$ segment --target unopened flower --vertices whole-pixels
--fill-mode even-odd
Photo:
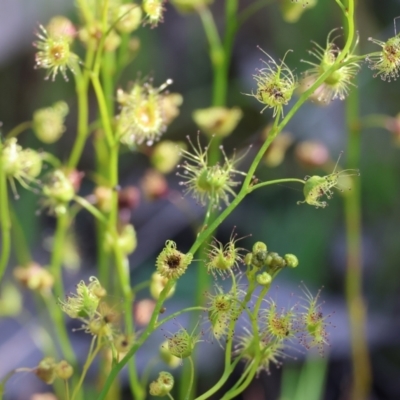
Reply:
[[[167,240],[165,246],[162,252],[158,256],[156,262],[157,272],[163,277],[170,279],[177,279],[185,273],[188,266],[191,262],[194,256],[190,253],[185,254],[180,252],[176,248],[176,243],[170,240]]]
[[[128,256],[130,254],[134,252],[137,246],[137,236],[135,228],[132,224],[126,224],[120,228],[117,234],[117,238],[113,235],[107,233],[106,238],[105,246],[110,250],[115,246],[121,251],[124,256]]]
[[[142,17],[142,10],[139,5],[135,4],[121,4],[113,9],[113,17],[115,21],[117,21],[115,26],[117,30],[121,33],[130,33],[137,29],[140,25]]]
[[[75,189],[73,184],[67,175],[61,169],[57,169],[48,174],[45,178],[45,184],[43,185],[42,192],[44,196],[42,203],[43,206],[50,209],[50,212],[53,212],[57,215],[66,213],[68,203],[72,200],[75,195]]]
[[[48,70],[45,79],[51,77],[53,81],[59,71],[61,73],[65,80],[68,80],[66,72],[69,70],[74,73],[79,61],[78,56],[70,50],[70,40],[68,36],[53,36],[47,32],[47,30],[40,24],[40,32],[37,33],[39,40],[33,43],[38,50],[36,54],[36,68],[43,68]]]
[[[145,13],[146,14],[146,18],[152,27],[154,27],[158,25],[158,23],[163,22],[164,2],[164,0],[143,0],[142,2],[142,6]]]
[[[42,169],[42,158],[39,153],[32,149],[23,149],[17,142],[17,138],[9,138],[2,145],[0,154],[3,170],[10,182],[13,191],[16,197],[18,197],[14,180],[17,180],[25,189],[32,189],[30,186],[31,183],[38,183],[35,178],[39,175]]]
[[[160,345],[159,352],[160,358],[171,368],[177,368],[180,364],[181,366],[182,360],[178,357],[172,355],[168,349],[168,340],[166,340]]]
[[[37,366],[34,371],[37,377],[41,380],[47,384],[52,384],[57,377],[56,372],[57,363],[56,363],[54,359],[50,357],[45,357],[47,358],[42,359]]]
[[[224,157],[224,162],[221,164],[217,164],[210,166],[208,163],[208,155],[209,145],[202,150],[198,136],[198,148],[195,147],[188,137],[188,140],[192,148],[192,152],[181,148],[182,157],[186,160],[179,166],[184,172],[176,174],[184,179],[179,183],[186,188],[185,192],[192,194],[203,206],[209,201],[215,207],[219,206],[221,201],[228,205],[230,196],[235,197],[236,195],[233,188],[239,185],[239,181],[234,180],[235,174],[246,175],[234,167],[240,159],[234,156],[230,160],[226,155],[222,146],[219,147]]]
[[[0,317],[4,318],[5,317],[13,317],[17,316],[21,312],[23,305],[22,293],[17,287],[9,282],[5,282],[2,286],[2,291],[0,297]]]
[[[349,62],[353,57],[351,53],[340,62],[347,64],[338,68],[329,75],[325,80],[314,92],[310,98],[326,105],[336,98],[344,100],[348,93],[351,86],[355,85],[351,82],[360,69],[360,64],[356,61]],[[301,83],[302,91],[307,90],[315,81],[335,64],[336,60],[342,51],[331,40],[331,35],[334,30],[329,33],[327,38],[326,47],[324,48],[317,43],[313,42],[316,47],[308,53],[318,59],[318,63],[302,60],[306,63],[313,67],[306,71]]]
[[[21,284],[33,291],[49,292],[52,287],[54,283],[54,279],[50,272],[35,262],[32,262],[25,266],[24,267],[20,266],[16,267],[13,272],[16,280]]]
[[[165,197],[168,193],[169,190],[168,183],[164,175],[154,169],[148,169],[141,180],[140,184],[144,194],[147,199],[152,200],[156,200]]]
[[[313,141],[304,141],[296,145],[295,151],[295,155],[298,162],[302,165],[307,168],[314,168],[324,166],[330,159],[329,152],[325,144]]]
[[[368,56],[367,59],[370,68],[375,71],[374,77],[381,76],[382,80],[388,80],[395,79],[399,76],[400,66],[400,36],[398,34],[384,42],[370,37],[369,40],[377,45],[381,46],[382,50],[379,54],[375,55]]]
[[[165,140],[160,142],[155,146],[151,155],[151,162],[154,167],[160,172],[164,174],[168,174],[170,172],[175,168],[179,161],[181,157],[181,148],[185,148],[185,144],[180,142],[176,143],[169,140]]]
[[[157,301],[160,295],[160,294],[168,282],[169,278],[162,276],[157,272],[156,272],[151,275],[150,292],[151,296]],[[176,286],[176,284],[174,284],[166,296],[166,298],[168,298],[172,296],[175,292]]]
[[[168,125],[181,113],[179,108],[183,103],[183,98],[181,94],[177,93],[168,93],[161,97],[161,107],[163,111],[163,116],[165,120],[166,125]]]
[[[225,137],[230,135],[236,127],[241,119],[243,114],[240,108],[236,107],[230,109],[223,107],[210,107],[210,108],[194,110],[193,118],[200,130],[210,136]]]
[[[127,353],[134,343],[134,335],[122,334],[118,334],[113,340],[113,342],[114,346],[118,353]]]
[[[167,395],[172,389],[174,385],[174,379],[172,375],[168,372],[162,371],[161,373],[160,371],[158,378],[154,381],[150,383],[150,386],[149,391],[150,395],[158,397],[163,397]]]
[[[294,141],[293,135],[289,132],[281,132],[274,140],[269,147],[263,157],[263,162],[269,167],[273,168],[279,166],[284,160],[287,151]],[[270,126],[263,130],[263,135],[266,140],[266,136],[267,137],[271,127]]]
[[[55,372],[58,378],[65,380],[67,380],[72,376],[74,371],[73,368],[67,361],[63,360],[57,364],[55,368]]]
[[[167,126],[162,107],[163,94],[161,93],[166,87],[172,83],[170,79],[158,88],[154,88],[149,82],[142,85],[135,83],[131,91],[127,94],[120,89],[117,94],[117,98],[122,107],[118,119],[118,134],[121,142],[131,147],[146,142],[147,145],[152,145],[161,135],[165,131]]]
[[[283,106],[288,104],[297,85],[296,79],[289,67],[285,63],[283,59],[278,65],[272,57],[261,49],[260,50],[268,57],[267,61],[261,60],[267,66],[257,71],[257,74],[253,75],[257,85],[256,93],[252,93],[248,95],[253,97],[266,106],[261,110],[261,114],[266,108],[273,108],[273,117],[278,114],[282,115],[283,110]]]
[[[62,135],[67,127],[64,126],[65,118],[69,111],[67,103],[60,101],[61,102],[54,103],[52,107],[43,108],[38,110],[34,112],[33,117],[33,128],[35,133],[39,140],[45,143],[53,143],[57,141]]]
[[[62,38],[66,39],[70,43],[72,43],[75,37],[77,32],[75,27],[73,23],[67,18],[63,16],[54,16],[49,22],[46,26],[46,30],[49,36],[56,38]]]

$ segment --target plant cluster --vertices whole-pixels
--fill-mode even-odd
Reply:
[[[34,112],[32,119],[5,133],[0,143],[0,220],[2,243],[0,261],[0,279],[8,265],[12,246],[10,235],[16,218],[8,186],[16,199],[22,190],[32,191],[40,197],[40,207],[55,218],[56,226],[50,263],[43,267],[30,259],[24,260],[13,271],[16,280],[44,302],[54,325],[62,360],[57,363],[51,351],[35,368],[14,370],[0,383],[0,394],[4,389],[7,379],[14,373],[28,370],[48,384],[53,384],[59,399],[73,400],[82,399],[86,373],[97,356],[101,358],[106,377],[100,373],[97,400],[106,399],[121,369],[128,365],[130,387],[135,399],[145,399],[147,391],[153,396],[174,398],[174,376],[163,370],[149,385],[147,376],[140,377],[135,364],[135,354],[148,338],[165,323],[185,312],[206,313],[211,334],[225,350],[224,370],[218,381],[197,399],[208,399],[222,387],[240,361],[246,362],[242,377],[220,398],[227,400],[238,396],[263,369],[269,372],[272,364],[280,365],[289,348],[298,343],[322,350],[328,343],[327,321],[318,298],[305,289],[305,299],[289,308],[280,308],[272,298],[264,299],[280,271],[297,267],[300,263],[295,254],[280,255],[268,249],[264,242],[256,242],[250,252],[239,246],[235,233],[226,244],[211,238],[217,229],[246,196],[269,185],[292,182],[303,185],[304,203],[323,209],[337,187],[341,191],[355,184],[351,177],[359,174],[357,169],[341,170],[337,164],[332,173],[304,178],[285,178],[262,182],[256,178],[256,171],[264,157],[284,145],[279,134],[307,99],[326,104],[337,99],[344,100],[355,86],[355,79],[364,61],[383,80],[396,79],[400,66],[400,39],[397,34],[386,42],[370,39],[381,48],[375,53],[358,55],[354,21],[355,1],[336,0],[346,20],[345,45],[340,49],[331,31],[324,46],[315,43],[305,71],[298,77],[289,66],[291,50],[279,61],[263,50],[262,67],[254,73],[255,88],[247,92],[262,104],[261,112],[270,108],[274,123],[255,154],[227,155],[221,142],[236,129],[243,114],[239,107],[226,108],[227,73],[234,35],[239,25],[238,1],[227,0],[226,31],[224,40],[220,37],[209,8],[213,0],[171,0],[171,4],[181,13],[198,13],[206,31],[214,74],[214,93],[211,107],[195,110],[192,117],[200,130],[195,141],[188,137],[189,145],[165,139],[166,129],[179,114],[182,96],[168,91],[173,85],[172,78],[157,87],[152,79],[136,78],[126,90],[117,89],[119,75],[140,53],[135,30],[154,28],[161,22],[169,23],[164,0],[144,0],[140,3],[120,0],[76,0],[78,24],[62,16],[53,17],[45,26],[39,25],[36,42],[36,68],[44,71],[45,79],[71,79],[75,83],[78,107],[76,139],[69,157],[62,161],[46,150],[46,145],[56,142],[66,132],[65,121],[70,107],[62,100]],[[164,176],[176,168],[183,191],[207,209],[189,251],[184,251],[169,237],[156,259],[150,281],[131,286],[128,257],[139,245],[130,216],[138,201],[135,188],[118,186],[121,148],[148,155],[154,170],[144,178],[144,189],[150,198],[161,198],[166,193]],[[83,209],[95,219],[98,250],[96,276],[77,284],[75,292],[65,296],[62,275],[64,247],[73,233],[74,221]],[[169,335],[160,347],[160,358],[170,367],[177,367],[188,360],[191,372],[185,398],[192,398],[196,348],[203,334],[192,326]],[[214,293],[208,293],[206,301],[166,316],[164,304],[189,268],[202,270],[196,293],[204,293],[211,279],[230,279],[230,287],[226,289],[217,284]],[[92,337],[85,364],[79,367],[61,313],[80,322],[85,333]],[[85,144],[91,140],[96,156],[95,173],[91,174],[95,187],[92,194],[81,197],[80,188],[84,175],[78,168]],[[140,331],[131,313],[136,294],[147,287],[153,300],[145,328]],[[316,0],[302,3],[282,1],[282,11],[286,20],[294,22],[309,7],[316,5]],[[44,150],[39,151],[21,146],[18,136],[29,128],[43,144]],[[89,91],[93,89],[98,103],[98,115],[94,121],[89,120]],[[109,294],[123,296],[119,305],[109,300]],[[237,333],[239,320],[247,321],[242,332]],[[257,9],[252,7],[244,11],[247,19]],[[247,285],[238,284],[243,276]],[[57,379],[64,381],[64,386],[57,385]],[[13,243],[18,252],[19,243]]]

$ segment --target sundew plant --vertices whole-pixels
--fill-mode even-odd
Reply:
[[[35,57],[33,68],[47,80],[46,90],[52,91],[52,81],[64,80],[75,88],[77,105],[75,127],[65,127],[70,106],[64,98],[34,112],[31,119],[0,135],[0,277],[3,309],[7,303],[7,296],[17,296],[9,287],[30,292],[51,323],[53,333],[43,359],[36,365],[23,365],[0,378],[0,398],[7,395],[7,381],[12,375],[31,373],[47,384],[59,400],[95,399],[99,400],[123,398],[119,390],[119,374],[126,367],[132,399],[140,400],[151,396],[178,399],[236,398],[256,379],[282,365],[291,348],[301,345],[305,351],[315,348],[323,355],[329,343],[329,317],[323,308],[323,293],[313,293],[303,284],[297,303],[280,305],[268,294],[282,270],[302,269],[302,264],[287,242],[283,255],[270,248],[266,237],[241,238],[232,221],[230,240],[221,242],[217,231],[221,223],[230,224],[230,215],[242,201],[256,191],[268,191],[270,185],[291,184],[301,190],[292,192],[293,202],[322,215],[333,196],[343,194],[348,230],[351,275],[347,284],[347,301],[350,315],[353,362],[352,399],[364,399],[369,390],[370,375],[366,340],[363,332],[364,318],[360,282],[360,205],[358,137],[359,130],[351,97],[357,90],[357,76],[363,68],[385,81],[397,79],[400,68],[400,35],[381,40],[370,38],[377,51],[360,55],[355,15],[357,2],[353,0],[328,0],[338,6],[343,18],[343,26],[326,32],[326,42],[312,42],[309,54],[299,55],[291,49],[274,56],[260,42],[247,44],[258,48],[260,60],[243,95],[273,121],[262,141],[247,142],[236,151],[230,151],[224,142],[234,137],[244,113],[238,106],[228,107],[228,75],[234,40],[242,24],[272,2],[224,0],[224,29],[219,31],[214,19],[212,0],[137,0],[75,0],[76,18],[58,16],[38,24],[33,42]],[[121,73],[144,56],[136,34],[140,30],[157,30],[160,24],[169,24],[168,10],[173,7],[184,16],[197,13],[204,28],[213,75],[212,100],[207,108],[192,110],[198,131],[186,132],[187,140],[174,142],[168,135],[169,126],[180,116],[180,107],[185,99],[173,88],[181,77],[171,76],[163,82],[149,70],[130,76],[130,84],[121,86]],[[193,228],[195,241],[186,249],[173,237],[165,236],[165,244],[154,259],[151,279],[143,282],[131,282],[129,256],[144,244],[139,241],[129,213],[136,205],[135,192],[120,183],[121,156],[128,154],[132,157],[148,157],[153,169],[147,177],[149,197],[161,197],[166,174],[177,176],[182,197],[194,199],[203,209],[204,219]],[[285,146],[283,129],[308,100],[324,105],[340,101],[348,102],[349,135],[354,149],[337,160],[326,174],[278,178],[264,181],[257,176],[266,152]],[[63,277],[65,247],[79,227],[76,223],[84,214],[93,218],[97,245],[96,270],[88,280],[76,279],[75,290],[68,292]],[[36,198],[38,211],[56,221],[49,262],[42,266],[30,253],[14,206],[27,190]],[[202,392],[196,389],[198,347],[201,343],[223,349],[223,372]],[[136,353],[155,332],[184,313],[191,313],[190,323],[186,326],[175,323],[176,331],[164,331],[165,340],[159,343],[158,364],[148,357],[149,373],[137,369]],[[196,270],[196,304],[172,313],[168,309],[168,303],[189,270]],[[67,328],[66,320],[76,319],[78,328],[90,338],[84,363],[80,365],[70,341],[75,332]],[[319,2],[282,0],[283,17],[293,22]],[[139,292],[152,299],[147,322],[140,330],[133,310]],[[76,139],[67,158],[59,159],[51,150],[53,144],[67,133]],[[89,145],[96,156],[93,170],[80,170],[84,147]],[[21,137],[33,134],[42,144],[40,151],[25,146]],[[239,363],[244,368],[241,377],[230,387],[225,385]],[[93,185],[92,193],[84,194],[80,188],[85,179]],[[86,375],[93,363],[98,365],[95,382]],[[97,112],[90,112],[89,100],[94,95]],[[290,66],[300,56],[303,70]],[[20,265],[10,263],[12,250]],[[347,167],[340,166],[347,157]],[[177,379],[181,370],[184,378]]]

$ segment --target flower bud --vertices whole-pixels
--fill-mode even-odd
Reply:
[[[167,174],[171,172],[175,168],[179,161],[181,157],[181,152],[180,148],[185,148],[185,144],[180,142],[178,144],[168,140],[163,140],[165,141],[160,142],[155,146],[151,155],[151,162],[155,169],[163,174]]]
[[[38,110],[34,112],[33,117],[33,129],[38,139],[47,144],[53,143],[60,139],[60,138],[66,129],[64,125],[65,118],[69,111],[68,105],[63,101],[58,101],[60,102],[54,103],[52,107],[44,108]]]
[[[146,197],[151,200],[156,200],[165,197],[168,192],[169,188],[168,187],[168,183],[164,176],[156,170],[152,169],[148,169],[145,174],[141,181],[141,187]]]
[[[244,261],[245,265],[250,266],[252,265],[252,255],[253,257],[252,253],[247,253],[244,259]]]
[[[286,22],[293,23],[297,22],[301,16],[308,8],[312,8],[316,5],[318,0],[307,0],[301,4],[297,1],[289,0],[281,0],[280,5],[281,3],[281,10],[283,18]]]
[[[181,94],[177,93],[168,93],[162,97],[161,102],[161,106],[163,113],[163,115],[166,125],[168,125],[181,113],[179,108],[183,102],[183,98]]]
[[[147,325],[150,321],[156,304],[154,300],[152,299],[145,299],[138,301],[134,306],[134,314],[135,320],[139,326],[140,325],[144,326]],[[166,279],[161,277],[160,277],[156,272],[152,275],[156,275],[162,279]]]
[[[269,287],[272,281],[272,279],[271,275],[266,272],[261,273],[263,274],[258,274],[256,278],[258,284],[262,286]]]
[[[39,364],[35,369],[35,373],[37,377],[43,381],[48,384],[52,384],[56,377],[57,377],[56,372],[56,368],[57,364],[56,364],[54,359],[50,357],[47,357],[42,360],[41,360]]]
[[[289,268],[295,268],[297,267],[299,263],[298,259],[295,255],[291,254],[286,254],[284,257],[286,264]]]
[[[266,152],[263,157],[264,162],[268,167],[273,168],[279,166],[284,160],[286,153],[288,149],[294,141],[293,136],[288,132],[281,132],[271,144]],[[269,127],[263,131],[268,133],[271,127]]]
[[[140,7],[136,4],[122,4],[115,8],[115,12],[114,19],[117,21],[115,27],[120,33],[130,33],[137,29],[140,25],[142,16],[142,11]]]
[[[212,107],[205,109],[201,109],[194,111],[193,118],[200,130],[201,130],[209,136],[226,137],[231,134],[238,124],[243,115],[242,111],[237,107],[230,109],[222,107]]]
[[[324,144],[318,142],[310,141],[303,141],[296,146],[295,151],[295,155],[298,162],[302,165],[307,168],[316,168],[324,166],[328,163],[330,159],[329,152],[327,148]]]
[[[54,16],[49,22],[46,27],[46,31],[47,31],[49,36],[56,38],[63,38],[71,44],[75,37],[77,32],[75,27],[73,23],[67,18],[63,16]]]
[[[158,299],[161,292],[164,288],[168,282],[169,279],[160,275],[157,271],[152,274],[150,286],[150,293],[152,297],[156,300]],[[176,284],[172,286],[172,287],[168,293],[166,298],[167,298],[171,297],[174,293],[176,288]]]
[[[67,380],[72,376],[74,371],[73,368],[67,361],[63,360],[57,364],[55,368],[55,372],[57,376],[58,377],[63,380]]]
[[[113,189],[103,186],[98,186],[97,188],[96,186],[94,193],[96,200],[96,204],[99,209],[103,212],[108,213],[111,211],[112,207],[112,203]]]
[[[182,362],[180,358],[175,356],[171,354],[168,348],[168,342],[166,339],[161,345],[159,349],[159,353],[160,357],[169,367],[173,368],[177,368]]]
[[[174,379],[172,375],[168,372],[163,371],[159,373],[159,377],[155,381],[151,382],[149,391],[150,395],[158,397],[162,397],[167,395],[172,389],[174,385]]]
[[[38,264],[31,261],[25,268],[20,266],[15,268],[13,272],[16,280],[21,284],[33,291],[43,291],[41,292],[49,291],[53,287],[54,281],[53,277],[49,271]]]
[[[43,206],[51,208],[49,209],[57,215],[65,213],[67,208],[68,203],[72,200],[75,195],[75,190],[72,182],[67,176],[61,169],[58,169],[53,171],[46,176],[45,183],[42,190],[45,197],[43,201]]]
[[[261,242],[257,242],[253,245],[252,252],[252,263],[255,267],[260,268],[264,266],[265,265],[268,253],[267,252],[267,246],[265,243]]]
[[[135,229],[133,225],[132,224],[128,224],[123,227],[123,228],[119,235],[118,240],[118,245],[121,250],[126,256],[133,253],[137,246],[137,238]]]

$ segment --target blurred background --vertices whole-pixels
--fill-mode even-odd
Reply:
[[[290,351],[281,368],[272,367],[270,375],[261,374],[240,398],[251,400],[350,399],[351,371],[351,355],[348,318],[344,293],[346,265],[346,245],[342,197],[338,192],[325,210],[295,203],[304,198],[298,186],[288,184],[259,190],[248,197],[219,229],[217,237],[223,242],[228,240],[235,225],[239,236],[253,235],[240,242],[242,247],[250,248],[254,240],[263,240],[273,252],[296,254],[301,262],[297,269],[282,272],[272,293],[278,303],[286,307],[302,295],[301,280],[314,294],[323,286],[324,313],[331,314],[330,345],[323,356],[298,350]],[[400,276],[399,272],[400,214],[400,123],[394,119],[400,111],[400,82],[375,79],[367,64],[363,64],[356,83],[360,94],[361,153],[363,285],[367,315],[367,335],[373,375],[370,399],[389,400],[400,399]],[[230,71],[228,106],[240,106],[244,116],[235,132],[225,142],[226,152],[241,151],[254,144],[240,167],[245,168],[261,143],[272,114],[268,110],[260,114],[262,106],[254,98],[242,95],[256,89],[252,74],[261,67],[259,46],[277,60],[289,49],[293,50],[285,60],[298,75],[307,68],[301,59],[313,59],[307,52],[312,46],[310,39],[324,46],[329,31],[342,25],[342,16],[334,0],[319,0],[315,7],[304,12],[297,23],[284,21],[279,2],[271,2],[242,25],[235,40]],[[36,109],[64,99],[70,107],[66,134],[54,145],[44,145],[29,131],[19,136],[23,146],[55,152],[62,161],[70,152],[75,135],[76,101],[73,84],[58,77],[55,82],[45,81],[43,71],[34,69],[34,35],[39,23],[45,24],[52,16],[62,14],[76,22],[73,0],[0,0],[0,120],[4,134],[21,122],[29,120]],[[170,126],[164,138],[184,141],[187,134],[195,139],[197,130],[192,118],[193,110],[210,106],[212,77],[207,42],[197,14],[181,15],[167,2],[164,22],[157,29],[143,28],[136,32],[141,44],[139,56],[127,69],[119,81],[122,88],[139,76],[151,76],[156,86],[171,78],[174,82],[169,90],[183,94],[184,101],[179,117]],[[194,239],[192,226],[201,220],[205,210],[193,200],[182,201],[178,177],[171,172],[157,194],[150,191],[142,181],[151,164],[143,154],[126,151],[121,159],[120,186],[134,185],[140,194],[130,217],[137,231],[139,246],[130,259],[133,284],[148,279],[153,272],[155,258],[167,239],[173,239],[184,250],[189,248]],[[284,140],[278,141],[265,158],[256,175],[261,181],[289,177],[300,178],[322,172],[324,168],[315,169],[316,160],[325,160],[330,172],[343,150],[341,164],[345,164],[347,139],[343,102],[335,100],[329,106],[307,103],[285,129]],[[25,311],[17,318],[4,316],[0,321],[0,378],[15,367],[36,365],[41,358],[41,342],[46,339],[44,321],[33,306],[29,294],[25,293]],[[20,200],[13,202],[36,262],[47,265],[55,219],[39,211],[38,196],[19,187]],[[394,35],[394,19],[400,15],[400,0],[366,0],[358,2],[359,54],[380,50],[367,39],[371,36],[384,41]],[[65,274],[67,288],[96,273],[94,227],[90,215],[80,214],[75,227],[75,234],[66,245]],[[223,353],[218,344],[205,342],[199,358],[199,393],[211,386],[222,367]],[[5,394],[6,400],[29,399],[33,392],[47,391],[35,377],[18,375],[9,381]],[[180,282],[176,293],[167,306],[170,311],[194,304],[193,289],[196,284],[196,270],[189,270]],[[153,355],[164,337],[162,332],[154,335],[138,355],[140,370]],[[94,166],[94,149],[88,144],[78,167],[88,173]],[[223,30],[223,1],[216,1],[211,8],[219,26]],[[72,333],[77,351],[84,352],[89,343],[84,334]],[[93,189],[93,182],[85,178],[80,192],[87,196]],[[93,120],[96,115],[96,99],[91,100]],[[240,8],[246,8],[252,1],[240,0]],[[231,384],[241,373],[241,366],[227,385]],[[144,290],[138,301],[149,297]],[[10,268],[5,280],[13,280]],[[17,265],[15,256],[9,266]]]

